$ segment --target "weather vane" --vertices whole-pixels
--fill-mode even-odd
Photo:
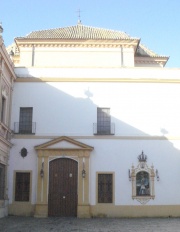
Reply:
[[[81,23],[81,12],[82,12],[79,8],[76,12],[78,13],[78,24]]]

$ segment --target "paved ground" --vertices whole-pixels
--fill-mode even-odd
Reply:
[[[9,216],[11,217],[1,218],[0,221],[0,232],[60,232],[118,232],[180,232],[180,218],[148,218],[142,219],[144,218],[138,219],[116,219],[102,218],[88,219],[66,218],[51,218],[41,219],[30,217],[25,217]]]

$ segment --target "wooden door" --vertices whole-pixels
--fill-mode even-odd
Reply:
[[[49,186],[48,207],[48,214],[49,216],[70,217],[76,217],[77,215],[77,189],[78,167],[78,163],[75,161],[71,159],[65,158],[60,158],[49,162]]]

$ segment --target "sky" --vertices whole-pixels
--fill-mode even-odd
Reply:
[[[71,26],[77,25],[79,15],[78,11],[80,10],[80,18],[83,25],[122,31],[126,32],[129,36],[140,38],[142,43],[151,50],[160,55],[164,55],[170,57],[166,67],[171,67],[180,68],[180,0],[28,0],[0,0],[0,22],[2,22],[3,30],[3,38],[6,46],[10,45],[16,37],[28,35],[32,31]]]

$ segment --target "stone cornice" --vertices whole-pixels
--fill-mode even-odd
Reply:
[[[135,57],[135,64],[159,64],[164,67],[167,62],[169,58],[169,57],[158,56],[156,57]]]
[[[104,139],[119,140],[161,140],[178,141],[180,140],[180,136],[165,136],[159,135],[154,136],[150,135],[128,135],[125,136],[121,135],[107,135],[103,136],[85,135],[76,135],[78,136],[68,135],[73,139],[85,139],[100,140]],[[13,139],[50,139],[55,139],[59,136],[61,136],[62,135],[56,135],[58,134],[54,135],[28,135],[14,134],[13,137]]]
[[[112,48],[113,47],[115,48],[123,46],[124,47],[137,47],[139,41],[135,39],[127,40],[128,39],[124,39],[122,40],[94,40],[96,41],[90,40],[83,40],[77,41],[79,40],[69,41],[58,41],[54,40],[48,41],[39,40],[41,41],[35,40],[26,40],[20,41],[22,40],[16,40],[17,46],[20,47],[33,47],[31,46],[38,47],[56,47],[54,48],[61,47],[81,47],[90,48],[94,47],[101,48],[108,47]]]

